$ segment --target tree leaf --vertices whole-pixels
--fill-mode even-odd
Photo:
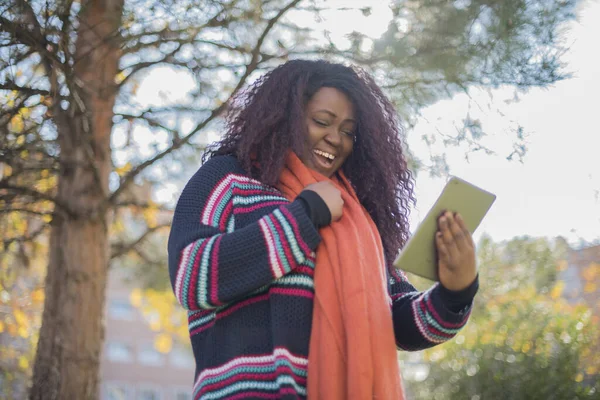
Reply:
[[[20,133],[23,131],[24,127],[24,123],[23,119],[21,115],[17,114],[11,118],[9,126],[9,130],[15,133]]]
[[[160,334],[155,338],[154,345],[155,349],[161,353],[165,354],[170,352],[172,347],[172,338],[170,334],[162,333],[164,334]]]

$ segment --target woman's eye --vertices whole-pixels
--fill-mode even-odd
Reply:
[[[350,137],[352,137],[354,136],[354,132],[350,131],[343,131],[341,132]]]
[[[328,124],[326,122],[315,119],[314,118],[314,122],[318,125],[323,126],[328,126]]]

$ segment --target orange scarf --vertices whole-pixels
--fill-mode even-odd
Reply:
[[[322,241],[317,250],[314,284],[315,292],[308,369],[308,397],[312,400],[340,400],[403,399],[403,395],[391,315],[382,243],[377,228],[367,212],[362,206],[347,179],[340,173],[340,178],[331,180],[341,192],[344,203],[342,219],[320,230]],[[294,153],[288,156],[285,168],[280,176],[279,188],[288,199],[292,200],[309,184],[329,179],[305,166]]]

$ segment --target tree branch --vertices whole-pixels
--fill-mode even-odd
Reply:
[[[258,40],[252,52],[252,57],[246,68],[245,72],[239,80],[237,85],[225,102],[213,110],[209,116],[204,121],[200,123],[188,134],[180,140],[174,142],[172,146],[154,156],[133,168],[121,181],[120,185],[107,200],[109,204],[114,205],[118,197],[133,180],[138,175],[148,167],[189,142],[197,133],[203,129],[225,109],[228,103],[237,92],[241,89],[252,72],[257,69],[260,62],[261,48],[267,36],[281,17],[290,9],[296,5],[302,0],[293,0],[287,6],[282,9],[271,19],[270,19]]]
[[[128,200],[124,201],[121,201],[114,205],[117,208],[128,207],[149,208],[153,208],[162,211],[172,212],[173,210],[169,208],[163,207],[159,204],[147,202],[140,202],[133,200]]]
[[[123,54],[129,54],[140,50],[167,42],[177,42],[181,44],[191,43],[198,34],[205,28],[214,28],[218,27],[225,28],[233,21],[227,18],[220,18],[223,10],[215,15],[204,24],[200,26],[191,28],[187,27],[175,30],[171,30],[168,26],[158,31],[143,32],[135,35],[123,36],[123,43],[139,41],[135,45],[123,48]],[[158,36],[160,40],[150,43],[143,43],[139,42],[140,39],[147,36]],[[177,36],[186,34],[188,37],[185,39]]]
[[[10,213],[15,212],[30,214],[40,216],[54,215],[52,211],[47,211],[45,212],[33,210],[25,208],[3,208],[1,209],[0,210],[0,214],[6,214]]]
[[[62,12],[58,13],[60,19],[62,23],[62,30],[61,28],[62,33],[63,47],[65,51],[65,54],[69,54],[68,49],[69,41],[68,43],[69,35],[69,30],[71,26],[70,14],[72,5],[75,0],[67,0],[60,3],[63,8]],[[69,64],[67,58],[67,64]]]
[[[174,50],[169,53],[164,55],[162,59],[156,61],[142,62],[129,66],[124,69],[131,69],[131,71],[116,87],[121,87],[135,74],[142,70],[151,66],[163,63],[169,63],[170,65],[174,65],[187,66],[187,64],[182,62],[178,63],[174,58],[177,53],[181,50],[182,45],[180,43]]]
[[[150,158],[135,167],[127,174],[122,178],[120,186],[116,189],[108,199],[109,204],[115,205],[118,197],[133,180],[138,175],[145,169],[174,151],[186,144],[197,132],[201,130],[220,114],[226,108],[226,103],[223,103],[212,111],[211,114],[190,133],[180,140],[175,142],[172,146]]]
[[[11,243],[15,242],[19,243],[23,243],[34,240],[45,231],[48,226],[47,224],[42,224],[38,229],[32,232],[22,236],[6,238],[2,239],[5,249],[9,247]]]
[[[33,10],[28,2],[23,0],[18,1],[20,7],[23,7],[24,13],[28,18],[33,26],[33,30],[29,29],[29,25],[25,23],[17,23],[0,16],[0,32],[4,31],[10,34],[13,39],[34,49],[39,52],[42,58],[49,64],[56,63],[60,63],[60,61],[56,59],[54,54],[49,51],[46,47],[48,43],[45,36],[42,32],[42,28],[37,19]]]
[[[204,113],[211,112],[211,108],[199,108],[183,105],[173,105],[167,107],[161,108],[149,107],[148,109],[141,111],[138,115],[116,112],[113,114],[116,116],[120,116],[126,119],[141,119],[148,118],[145,116],[149,114],[178,113],[186,112],[197,113]]]
[[[151,259],[138,248],[133,248],[132,250],[143,260],[146,265],[162,266],[162,264],[160,261],[156,261],[156,259]]]
[[[126,119],[131,120],[135,119],[145,121],[149,126],[154,127],[160,128],[178,137],[178,131],[174,129],[168,127],[161,123],[157,120],[147,116],[145,111],[142,115],[138,116],[120,113],[120,114],[115,113],[115,115],[119,115]]]
[[[113,244],[111,247],[112,251],[111,254],[110,259],[113,260],[126,254],[133,250],[151,234],[159,230],[170,226],[170,224],[161,224],[154,227],[147,229],[140,237],[133,241],[127,244],[121,243]]]
[[[57,208],[66,213],[70,216],[74,216],[74,214],[67,205],[58,200],[56,197],[49,194],[38,191],[32,188],[14,185],[9,184],[6,180],[0,180],[0,189],[5,189],[9,191],[14,192],[18,194],[31,197],[37,200],[44,200],[53,202]]]
[[[48,90],[40,89],[25,87],[20,86],[13,82],[9,80],[4,83],[0,83],[0,90],[20,91],[29,95],[42,95],[47,96],[51,94]]]

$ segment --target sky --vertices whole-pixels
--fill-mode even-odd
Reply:
[[[467,113],[480,120],[486,133],[485,144],[497,151],[497,156],[474,153],[466,162],[463,148],[433,148],[438,152],[445,151],[451,173],[496,194],[497,200],[475,234],[476,241],[484,233],[499,241],[522,235],[553,237],[561,235],[576,245],[582,240],[590,242],[600,239],[600,159],[600,126],[597,122],[600,111],[600,102],[597,97],[600,92],[600,54],[597,43],[600,33],[600,2],[588,1],[580,11],[578,21],[568,24],[569,30],[565,38],[571,49],[564,58],[573,77],[544,89],[534,89],[519,95],[519,101],[514,102],[514,91],[504,88],[489,92],[474,90],[470,92],[470,98],[463,93],[425,108],[414,129],[408,132],[408,144],[414,154],[424,159],[429,151],[420,136],[437,131],[451,134]],[[387,1],[369,2],[373,8],[370,16],[366,17],[359,12],[345,15],[343,21],[333,13],[322,22],[332,33],[332,39],[341,42],[349,31],[357,29],[374,39],[383,33],[391,16]],[[161,77],[166,71],[156,70],[145,78],[136,96],[150,102],[160,102],[166,92],[171,99],[179,97],[176,89],[193,86],[184,75],[178,75],[181,81],[174,85],[172,74],[167,80]],[[417,205],[411,216],[412,230],[416,228],[443,189],[447,178],[433,178],[422,172],[416,176],[416,191]],[[507,160],[514,136],[509,129],[516,122],[526,130],[528,151],[522,162]],[[182,189],[173,183],[154,194],[157,201],[172,201]],[[359,6],[367,2],[356,0],[329,0],[328,6],[345,5]],[[118,142],[121,135],[117,134],[112,136]],[[145,133],[139,132],[136,136],[141,139]],[[307,19],[306,24],[315,23]]]
[[[494,105],[500,107],[506,116],[504,120],[495,112],[479,112],[477,107],[470,108],[481,119],[484,129],[494,131],[501,146],[508,143],[502,132],[507,119],[517,121],[529,134],[527,139],[529,150],[522,163],[505,161],[506,152],[496,157],[481,154],[466,162],[461,151],[448,150],[448,159],[452,173],[498,195],[497,200],[479,228],[476,237],[485,232],[497,240],[505,240],[518,235],[547,236],[552,237],[560,235],[577,244],[580,239],[592,241],[600,238],[600,162],[600,127],[598,123],[600,83],[600,57],[597,41],[600,36],[600,2],[590,2],[580,13],[579,21],[573,23],[566,40],[572,46],[565,58],[567,69],[573,73],[573,78],[560,82],[547,89],[534,89],[520,96],[520,101],[507,105],[504,101],[513,98],[512,91],[500,90],[493,93]],[[436,104],[428,108],[409,139],[409,144],[415,153],[426,149],[419,136],[437,127],[447,127],[450,120],[463,118],[468,106],[468,99],[463,95]],[[424,174],[416,178],[418,207],[413,216],[415,222],[424,216],[444,186],[445,179],[432,179]],[[484,104],[490,101],[489,94],[473,95]]]

